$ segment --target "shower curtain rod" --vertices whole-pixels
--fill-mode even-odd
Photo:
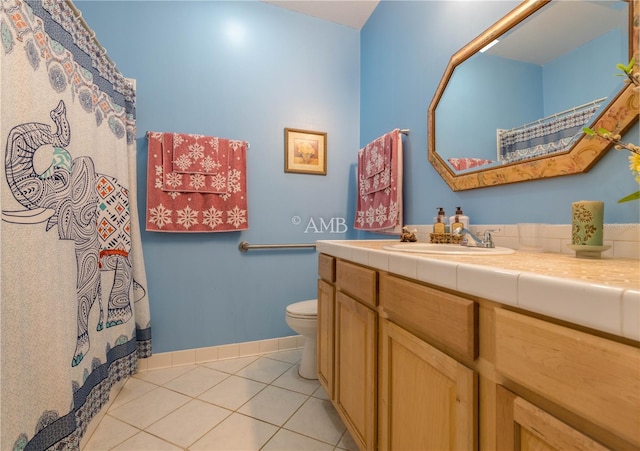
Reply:
[[[74,13],[75,17],[79,20],[81,24],[87,31],[91,37],[92,41],[97,45],[103,55],[115,69],[116,65],[113,61],[107,54],[106,50],[100,43],[96,37],[95,33],[88,25],[82,16],[82,12],[73,4],[72,0],[65,0],[66,3],[71,9]]]
[[[568,113],[575,112],[579,110],[584,109],[590,106],[595,105],[607,99],[607,96],[602,98],[593,100],[584,104],[573,107],[568,109],[531,122],[525,124],[508,130],[509,131],[513,131],[528,127],[528,126],[541,123],[550,119],[553,119]]]
[[[314,243],[304,244],[250,244],[246,241],[242,241],[238,247],[241,252],[245,252],[251,249],[282,249],[305,248],[314,248],[317,246]]]

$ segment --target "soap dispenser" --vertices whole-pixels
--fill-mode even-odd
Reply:
[[[469,229],[469,217],[465,215],[460,207],[456,207],[456,211],[454,215],[450,217],[451,231],[461,227],[464,228]]]
[[[448,219],[445,215],[445,211],[442,207],[438,207],[438,213],[434,220],[433,233],[449,233]]]

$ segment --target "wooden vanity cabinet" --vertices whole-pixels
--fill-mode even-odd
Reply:
[[[387,319],[380,319],[379,404],[378,448],[382,450],[477,450],[478,401],[476,372],[452,356],[472,362],[477,354],[477,306],[470,300],[436,290],[420,284],[383,273],[380,277],[380,315]]]
[[[603,451],[608,449],[596,441],[568,425],[547,412],[501,386],[497,386],[496,392],[498,417],[497,439],[498,449],[505,450],[529,450],[544,451],[567,450],[586,450]]]
[[[477,377],[474,371],[392,322],[382,319],[380,323],[380,350],[379,419],[378,448],[382,450],[477,450]]]
[[[316,342],[316,350],[318,357],[318,380],[327,393],[329,399],[333,400],[334,362],[334,337],[333,328],[335,305],[336,259],[327,254],[319,254],[318,259],[318,330]]]
[[[319,377],[360,450],[537,450],[560,450],[640,449],[640,346],[637,342],[531,313],[484,299],[466,295],[321,254],[319,292]]]
[[[495,368],[505,379],[501,383],[511,385],[523,394],[515,394],[499,385],[497,391],[497,440],[502,449],[524,449],[535,444],[534,449],[605,449],[640,449],[640,350],[633,346],[498,307],[495,311],[496,354]],[[504,433],[517,431],[511,435]]]
[[[342,292],[337,290],[336,299],[335,324],[335,406],[350,432],[353,439],[362,450],[373,450],[376,446],[377,392],[376,388],[377,348],[377,321],[375,311]]]
[[[318,258],[318,273],[319,277],[318,284],[317,306],[318,316],[317,343],[317,362],[318,378],[330,399],[334,400],[334,322],[335,300],[335,271],[336,267],[335,258],[325,254],[320,254]]]
[[[320,383],[324,387],[358,447],[363,450],[372,450],[376,448],[377,420],[377,315],[377,274],[375,270],[320,254],[319,259],[318,304],[318,375]]]
[[[325,390],[330,399],[334,400],[334,321],[335,299],[335,287],[324,280],[320,279],[318,282],[318,295],[317,299],[318,319],[317,342],[317,368],[319,381]]]

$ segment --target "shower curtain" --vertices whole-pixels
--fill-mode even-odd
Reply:
[[[137,360],[151,355],[150,316],[137,210],[135,155],[135,94],[133,86],[119,73],[78,16],[73,4],[60,0],[3,0],[0,18],[0,138],[5,154],[0,187],[2,218],[0,225],[0,314],[1,450],[77,449],[88,423],[107,401],[111,385],[137,371]]]
[[[535,123],[509,130],[498,130],[497,136],[498,142],[498,160],[509,163],[540,156],[569,150],[582,135],[582,127],[587,125],[599,107],[595,102],[586,106],[578,107],[572,112],[559,113],[559,117],[551,116]]]

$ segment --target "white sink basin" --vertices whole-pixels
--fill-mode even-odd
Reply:
[[[487,248],[462,246],[458,244],[443,244],[407,242],[384,246],[383,249],[393,251],[416,253],[441,254],[448,255],[477,255],[481,256],[494,255],[503,255],[515,253],[513,249],[502,247]]]

